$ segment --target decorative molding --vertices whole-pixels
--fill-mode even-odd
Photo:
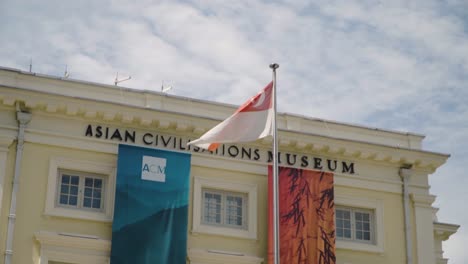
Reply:
[[[460,225],[450,224],[438,222],[434,222],[434,236],[442,241],[444,241],[448,240],[450,236],[456,233],[460,227]]]
[[[215,250],[193,249],[188,249],[188,257],[190,264],[217,264],[221,263],[226,264],[259,264],[263,263],[264,259],[254,256],[250,256],[242,253],[223,251]]]
[[[410,195],[411,199],[413,202],[415,207],[420,207],[431,208],[432,210],[432,205],[434,202],[436,198],[436,196],[428,194],[426,195],[415,194],[413,193],[411,194]]]
[[[332,123],[335,129],[343,129],[343,131],[338,131],[342,137],[335,137],[329,136],[330,132],[325,135],[303,132],[307,130],[279,130],[279,137],[281,147],[302,150],[310,145],[311,151],[323,154],[339,155],[356,159],[380,161],[396,164],[412,163],[415,168],[428,168],[431,172],[444,163],[448,157],[447,155],[402,147],[399,144],[395,145],[381,144],[372,137],[381,137],[385,139],[400,138],[419,137],[409,134],[394,133],[380,130],[369,133],[369,129],[343,124]],[[31,110],[42,111],[52,114],[81,115],[87,119],[94,119],[106,121],[115,121],[117,116],[122,115],[122,124],[132,124],[135,118],[139,120],[139,125],[146,127],[157,124],[160,129],[168,129],[173,127],[179,132],[191,132],[200,133],[212,127],[213,123],[209,118],[193,115],[202,109],[190,107],[190,111],[178,104],[184,99],[174,98],[169,98],[178,112],[173,112],[163,109],[154,109],[136,105],[125,105],[112,101],[99,101],[94,98],[67,97],[57,94],[51,95],[45,86],[41,95],[36,93],[34,101],[42,103],[30,103]],[[28,102],[32,100],[27,97],[33,91],[25,89],[6,89],[0,95],[4,98],[3,104],[8,105],[10,101],[22,100]],[[306,122],[312,123],[316,121],[285,115],[281,118],[289,118],[295,122],[299,122],[302,128]],[[367,132],[354,139],[355,132],[350,132],[352,130],[360,130]],[[259,142],[264,145],[269,145],[271,140],[264,140]],[[217,106],[211,102],[203,102],[207,106]],[[369,141],[363,141],[363,135],[367,135]],[[153,93],[147,98],[158,98]],[[212,108],[210,114],[216,115],[216,111]],[[88,92],[94,87],[87,85]],[[197,107],[204,107],[201,103],[197,103]],[[96,101],[91,105],[89,101]],[[346,134],[348,130],[350,134]]]

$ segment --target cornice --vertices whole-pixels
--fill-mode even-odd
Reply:
[[[434,222],[434,235],[436,236],[443,241],[444,241],[448,240],[450,236],[456,233],[460,226],[460,225],[451,224],[438,222]]]
[[[412,193],[410,196],[415,206],[416,207],[420,207],[431,208],[432,210],[432,203],[435,201],[436,197],[437,196],[426,194],[428,195],[424,195],[416,194]]]
[[[189,114],[166,110],[141,107],[119,103],[111,103],[103,101],[86,99],[75,97],[69,97],[20,89],[4,88],[0,93],[0,100],[3,105],[11,106],[17,101],[23,102],[30,111],[44,114],[59,115],[70,118],[116,123],[120,123],[124,126],[135,126],[154,129],[175,131],[175,133],[199,136],[223,119],[216,118],[209,118],[193,114]],[[363,141],[304,132],[290,129],[279,129],[279,144],[281,148],[301,152],[319,153],[323,155],[338,156],[352,160],[365,160],[375,162],[381,162],[398,166],[405,164],[412,164],[415,169],[424,169],[430,173],[435,171],[440,166],[445,163],[449,155],[409,148],[392,146]],[[271,144],[271,139],[266,138],[255,143],[265,147]]]

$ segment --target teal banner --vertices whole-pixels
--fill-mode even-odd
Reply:
[[[111,264],[186,264],[189,184],[191,154],[124,145],[119,145],[114,215],[112,230]]]

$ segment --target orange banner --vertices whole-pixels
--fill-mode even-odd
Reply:
[[[328,172],[315,171],[292,168],[279,167],[279,198],[280,230],[279,234],[280,248],[280,263],[285,264],[336,264],[335,249],[334,203],[333,174]],[[269,174],[268,185],[269,189],[268,198],[269,206],[268,210],[269,214],[269,224],[268,229],[269,233],[268,248],[268,263],[273,264],[273,199],[272,193],[273,179],[273,171],[272,166],[269,166]]]

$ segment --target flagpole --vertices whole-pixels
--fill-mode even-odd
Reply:
[[[279,213],[278,176],[278,155],[277,126],[277,104],[276,81],[276,69],[279,68],[279,64],[274,63],[269,65],[272,70],[273,88],[273,113],[274,111],[273,120],[273,176],[273,232],[274,237],[273,241],[274,247],[274,264],[280,264],[280,254],[279,231]]]

